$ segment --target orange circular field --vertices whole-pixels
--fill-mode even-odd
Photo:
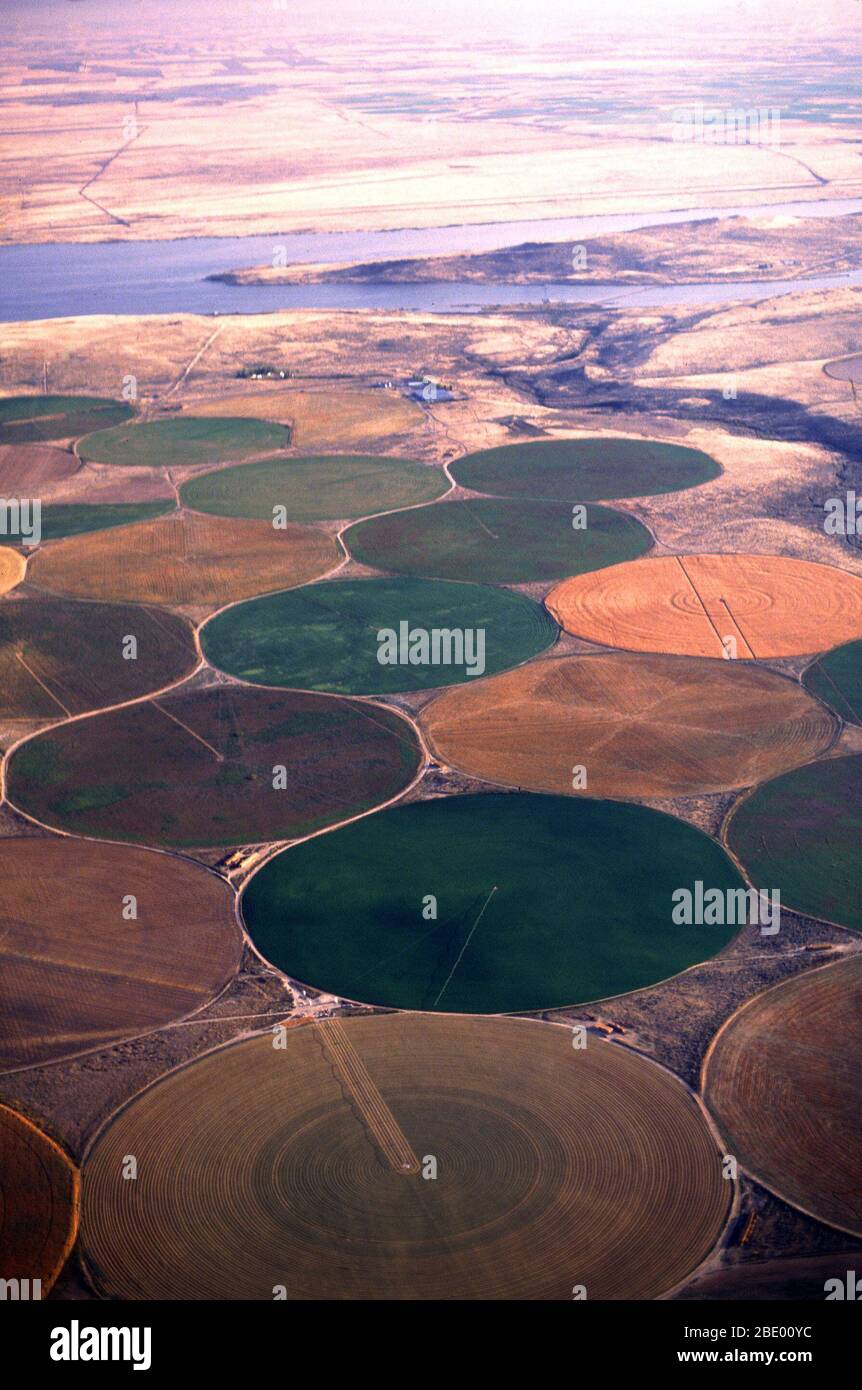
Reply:
[[[65,838],[0,840],[0,1068],[12,1069],[96,1049],[160,1026],[202,1006],[222,988],[238,966],[242,945],[231,891],[223,881],[193,862],[144,849]],[[135,897],[137,918],[123,916],[128,896]]]
[[[765,670],[728,661],[615,653],[541,660],[479,682],[445,691],[423,710],[420,721],[432,749],[443,762],[489,781],[540,791],[615,797],[665,797],[717,791],[750,785],[814,758],[829,746],[838,727],[836,720],[795,682]],[[573,787],[573,766],[586,768],[587,786]]]
[[[855,954],[833,965],[793,977],[756,997],[730,1018],[711,1045],[703,1070],[703,1096],[739,1164],[781,1197],[826,1223],[862,1237],[862,1101],[860,1097],[858,1060],[862,1046],[862,956]]]
[[[341,556],[335,541],[323,531],[293,523],[279,530],[265,522],[232,519],[181,512],[149,522],[71,537],[47,545],[34,557],[30,577],[35,585],[51,592],[82,598],[115,599],[180,606],[188,605],[217,606],[235,600],[306,583],[321,576],[336,564]]]
[[[779,657],[818,652],[862,635],[862,579],[833,567],[785,557],[729,554],[646,558],[568,579],[554,588],[545,601],[550,613],[568,632],[594,642],[623,649],[722,658],[725,640],[733,639],[729,651],[739,659]]]
[[[7,547],[0,547],[0,594],[6,593],[16,587],[21,581],[24,576],[26,565],[22,556],[15,551]]]
[[[31,1281],[24,1293],[19,1284],[18,1297],[31,1300],[46,1296],[59,1274],[75,1239],[78,1215],[79,1181],[77,1170],[61,1149],[22,1116],[4,1106],[0,1106],[0,1279]],[[41,1291],[33,1291],[33,1280],[41,1280]]]

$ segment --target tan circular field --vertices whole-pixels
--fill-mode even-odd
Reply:
[[[334,540],[324,532],[294,522],[279,530],[265,522],[231,519],[184,512],[136,525],[76,536],[50,544],[39,551],[32,563],[30,577],[34,584],[48,591],[81,598],[116,599],[181,606],[215,606],[278,589],[287,588],[318,578],[336,565],[341,555]]]
[[[449,766],[490,781],[541,791],[615,797],[668,797],[745,787],[814,758],[831,744],[838,722],[797,683],[755,666],[705,659],[613,653],[595,656],[572,656],[538,661],[480,682],[447,690],[422,711],[421,723],[433,753]],[[573,788],[573,766],[586,768],[586,787]]]
[[[190,861],[144,849],[65,838],[0,840],[0,1068],[9,1070],[106,1046],[183,1016],[212,999],[236,970],[243,947],[235,916],[232,892],[222,880]],[[123,916],[132,910],[128,895],[135,897],[137,918]]]
[[[280,1050],[269,1035],[230,1046],[171,1074],[138,1096],[98,1135],[84,1168],[83,1255],[103,1294],[128,1299],[270,1299],[279,1285],[290,1299],[570,1299],[574,1285],[585,1285],[589,1299],[654,1298],[683,1279],[711,1249],[727,1217],[732,1186],[721,1178],[720,1156],[700,1110],[677,1079],[633,1053],[593,1039],[578,1052],[568,1030],[533,1021],[395,1014],[321,1022],[290,1030]],[[138,1156],[138,1181],[123,1182],[120,1163],[128,1152]]]
[[[30,1280],[26,1294],[19,1288],[19,1297],[34,1299],[47,1294],[61,1271],[75,1238],[78,1218],[79,1180],[77,1170],[61,1149],[21,1115],[5,1106],[0,1106],[0,1279]],[[41,1281],[40,1293],[33,1290],[33,1280]]]
[[[50,489],[74,475],[80,467],[78,459],[69,451],[48,445],[32,444],[0,445],[0,497],[22,497],[43,496],[46,489]]]
[[[862,635],[862,579],[833,567],[785,557],[729,554],[646,558],[565,580],[547,596],[546,604],[553,617],[571,634],[606,645],[637,651],[664,652],[721,658],[725,649],[739,659],[779,657],[818,652]]]
[[[704,1065],[703,1090],[705,1101],[739,1163],[778,1195],[826,1223],[862,1237],[862,1094],[859,1087],[859,1058],[862,1047],[862,956],[857,954],[835,964],[793,978],[762,993],[733,1016],[715,1038]]]
[[[8,592],[17,586],[23,578],[26,568],[26,563],[20,554],[7,547],[0,547],[0,594]]]

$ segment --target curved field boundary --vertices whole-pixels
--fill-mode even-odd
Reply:
[[[486,494],[577,502],[635,498],[679,491],[704,484],[721,475],[721,465],[700,450],[668,442],[620,436],[597,436],[537,441],[500,446],[468,454],[451,465],[452,475],[460,485]]]
[[[674,891],[699,881],[722,890],[741,889],[744,881],[722,848],[705,833],[662,813],[619,802],[498,793],[481,793],[408,803],[337,829],[333,835],[296,845],[265,861],[245,883],[240,909],[246,930],[260,956],[290,977],[347,999],[390,1007],[456,1013],[526,1013],[619,995],[664,980],[717,953],[738,933],[737,925],[678,925],[673,922]]]
[[[200,631],[202,651],[214,667],[256,685],[280,686],[352,695],[384,694],[446,686],[475,679],[475,672],[497,671],[526,660],[551,646],[559,631],[543,607],[524,595],[488,586],[448,581],[398,577],[351,580],[334,579],[232,606],[208,619]],[[390,651],[393,639],[380,636],[392,633],[398,649]]]
[[[0,497],[43,497],[45,491],[51,492],[56,486],[73,477],[80,465],[72,452],[51,445],[29,444],[14,445],[0,444]]]
[[[404,459],[387,456],[349,455],[321,455],[308,457],[282,457],[213,471],[188,480],[180,490],[181,502],[201,512],[221,516],[271,520],[276,509],[283,509],[284,517],[297,522],[353,519],[378,512],[428,503],[442,496],[452,486],[444,470]]]
[[[858,1058],[862,1041],[862,955],[856,954],[846,959],[791,978],[748,1001],[727,1020],[710,1045],[702,1067],[702,1092],[707,1106],[741,1166],[782,1199],[820,1222],[862,1237],[862,1111],[858,1083]]]
[[[862,385],[862,355],[857,355],[841,359],[835,359],[824,364],[823,372],[832,379],[849,382],[855,386]]]
[[[318,1024],[292,1030],[282,1051],[267,1036],[233,1044],[167,1075],[123,1107],[94,1138],[84,1161],[83,1259],[101,1291],[112,1298],[267,1299],[283,1284],[290,1299],[571,1299],[573,1284],[584,1284],[590,1298],[654,1298],[678,1284],[710,1251],[727,1217],[733,1186],[722,1179],[719,1152],[698,1105],[677,1079],[636,1054],[595,1041],[576,1052],[567,1029],[531,1021],[393,1015],[349,1019],[341,1025],[362,1066],[419,1158],[437,1160],[436,1179],[396,1170],[383,1158],[371,1127],[335,1073]],[[119,1165],[128,1151],[138,1155],[138,1180],[123,1184]]]
[[[16,587],[24,578],[27,567],[27,561],[16,551],[7,547],[0,546],[0,595],[7,593]]]
[[[118,426],[88,434],[78,440],[76,451],[81,460],[127,467],[171,468],[175,466],[236,461],[286,448],[290,443],[290,430],[276,423],[240,417],[188,417],[182,416]]]
[[[0,398],[0,444],[16,444],[37,443],[44,440],[71,439],[105,426],[112,427],[130,418],[134,412],[128,404],[101,397],[51,395],[47,396],[24,396]]]
[[[817,761],[761,784],[732,807],[724,826],[724,838],[731,852],[760,889],[780,889],[783,904],[807,915],[860,932],[862,926],[862,754]]]
[[[522,499],[470,498],[388,513],[356,523],[344,532],[343,541],[350,554],[360,563],[396,574],[494,584],[526,583],[597,570],[644,555],[653,546],[653,535],[639,520],[625,512],[592,504],[574,510],[568,503]]]
[[[142,1034],[197,1011],[217,995],[237,969],[242,949],[232,890],[219,876],[192,862],[150,850],[63,837],[0,840],[0,1069],[10,1071],[82,1054]]]
[[[27,1294],[18,1295],[31,1298],[45,1297],[58,1277],[75,1241],[79,1212],[80,1181],[77,1169],[58,1146],[24,1117],[6,1106],[0,1104],[0,1279],[30,1281]],[[42,1282],[38,1295],[33,1290],[33,1280]]]
[[[862,641],[855,641],[826,653],[807,668],[802,677],[805,688],[831,708],[843,719],[853,724],[862,725]]]
[[[432,751],[441,762],[489,782],[560,794],[617,797],[670,797],[717,792],[749,785],[813,759],[831,747],[839,728],[838,721],[804,692],[796,681],[752,665],[695,658],[608,653],[599,655],[554,657],[437,696],[421,710],[420,721]],[[586,784],[573,785],[573,762],[585,768]]]
[[[7,760],[7,797],[17,810],[47,828],[101,839],[178,848],[216,847],[298,838],[360,814],[405,791],[421,765],[423,751],[411,721],[397,711],[360,701],[319,694],[223,685],[190,692],[179,686],[166,694],[69,721],[18,744]]]
[[[177,606],[215,606],[317,579],[341,563],[342,557],[336,541],[321,530],[290,522],[281,530],[262,522],[216,518],[190,512],[178,512],[149,522],[81,535],[55,542],[40,550],[32,561],[31,582],[44,591],[79,598]]]
[[[31,595],[24,599],[14,598],[0,605],[0,714],[3,718],[56,720],[144,696],[190,675],[199,662],[193,629],[182,617],[156,608],[81,602]]]
[[[862,635],[862,579],[836,567],[779,556],[718,554],[653,557],[565,580],[546,597],[547,608],[567,632],[606,646],[623,649],[720,658],[728,653],[741,660],[790,656],[816,652]]]

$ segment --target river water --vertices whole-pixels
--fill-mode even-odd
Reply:
[[[438,313],[491,305],[539,304],[546,300],[574,303],[655,307],[748,300],[796,291],[862,283],[862,270],[843,275],[786,281],[716,282],[671,287],[659,286],[545,284],[513,285],[464,283],[351,285],[232,286],[206,278],[225,271],[272,262],[277,246],[286,262],[344,262],[485,251],[529,241],[559,241],[734,215],[833,217],[862,211],[862,200],[823,200],[730,208],[696,208],[678,212],[627,214],[459,225],[441,228],[352,233],[341,232],[81,244],[46,244],[0,247],[0,320],[13,321],[94,314],[251,313],[294,308],[351,309],[411,309]]]

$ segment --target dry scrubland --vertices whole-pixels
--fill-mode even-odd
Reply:
[[[780,80],[755,43],[747,49],[742,72],[729,84],[693,68],[686,47],[670,37],[661,65],[645,65],[635,32],[616,36],[615,64],[607,64],[607,38],[555,36],[555,43],[511,50],[484,32],[465,45],[440,24],[394,37],[371,26],[349,37],[297,33],[290,14],[234,6],[222,38],[186,32],[181,12],[172,21],[170,41],[158,41],[144,17],[131,16],[121,36],[102,36],[97,55],[79,32],[66,38],[63,51],[75,71],[58,71],[43,54],[55,55],[64,19],[74,26],[74,12],[45,23],[40,42],[7,33],[2,71],[4,128],[11,137],[0,165],[0,231],[6,239],[31,242],[165,237],[332,228],[409,227],[589,213],[779,201],[860,194],[862,179],[852,142],[853,114],[839,96],[811,96]],[[783,108],[782,145],[677,143],[673,138],[672,108],[705,97],[723,105],[751,106],[751,93]],[[785,42],[799,73],[818,71],[819,50],[799,54],[789,33]],[[739,66],[739,54],[719,27],[710,41],[710,52]],[[824,49],[840,76],[852,72],[853,45],[846,56]]]

